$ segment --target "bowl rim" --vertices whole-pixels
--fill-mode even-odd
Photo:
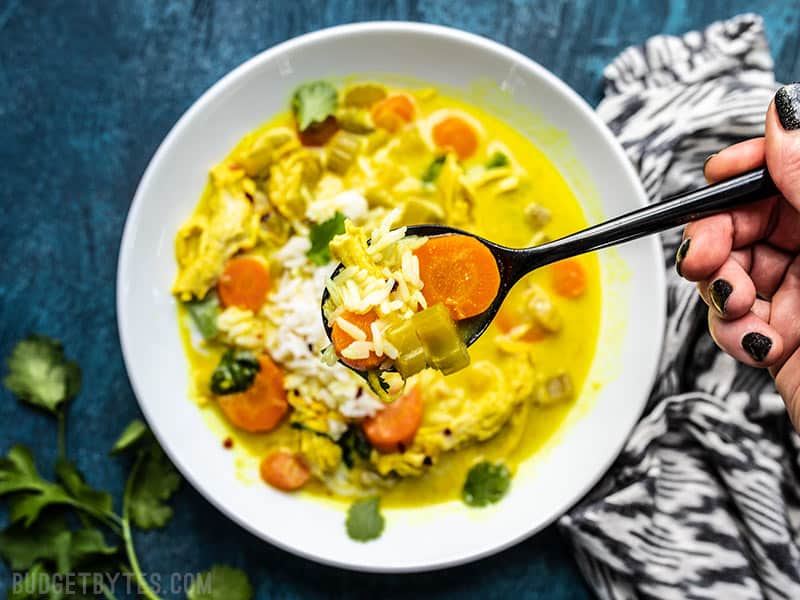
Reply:
[[[585,100],[562,80],[531,58],[505,45],[480,35],[445,26],[426,23],[391,21],[367,21],[334,26],[302,34],[260,51],[224,75],[202,93],[179,118],[158,146],[141,177],[126,217],[117,261],[116,296],[117,328],[126,372],[141,412],[160,445],[184,478],[213,506],[229,519],[253,535],[291,554],[322,564],[358,572],[393,573],[427,572],[470,563],[498,553],[524,541],[550,525],[574,506],[596,485],[618,457],[646,406],[646,401],[642,401],[640,409],[629,416],[628,434],[620,439],[601,468],[563,504],[566,508],[548,515],[535,527],[523,527],[518,535],[480,551],[423,565],[391,567],[355,564],[295,547],[257,528],[230,510],[208,491],[199,478],[177,457],[165,439],[157,421],[141,399],[141,389],[133,370],[133,361],[125,325],[126,299],[122,291],[126,266],[132,259],[132,246],[144,200],[144,194],[163,156],[205,107],[262,64],[277,56],[307,45],[365,33],[410,34],[427,35],[476,46],[481,50],[499,55],[531,71],[567,99],[595,131],[609,143],[615,159],[627,176],[636,191],[636,205],[647,205],[647,197],[640,179],[618,141]],[[656,235],[647,239],[659,267],[655,274],[659,290],[666,290],[666,277],[663,267],[663,248]],[[659,355],[663,346],[666,327],[666,300],[663,293],[658,296],[653,316],[659,333]],[[643,379],[652,387],[658,371],[657,359]]]

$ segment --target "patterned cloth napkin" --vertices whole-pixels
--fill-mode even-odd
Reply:
[[[674,271],[674,256],[682,232],[672,231],[662,236],[667,263],[668,326],[657,382],[645,412],[615,464],[596,488],[559,521],[562,529],[574,545],[581,570],[601,598],[714,599],[785,598],[800,599],[800,454],[800,438],[793,432],[782,403],[765,371],[742,366],[718,350],[707,332],[707,310],[692,285],[680,279]],[[626,49],[605,71],[606,96],[596,111],[619,139],[639,173],[651,203],[703,184],[702,167],[707,156],[741,139],[763,135],[765,111],[777,87],[760,16],[746,14],[679,37],[655,36],[642,46]]]

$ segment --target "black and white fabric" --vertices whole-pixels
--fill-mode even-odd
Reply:
[[[782,402],[765,372],[740,365],[717,350],[707,331],[707,310],[692,285],[680,279],[674,271],[674,255],[682,233],[676,230],[663,236],[668,282],[668,327],[658,378],[643,419],[639,422],[620,457],[598,486],[559,522],[573,544],[581,570],[600,598],[710,599],[769,598],[800,599],[800,439],[792,430]],[[627,48],[605,71],[606,95],[597,111],[619,139],[639,173],[651,202],[703,184],[702,167],[707,156],[734,142],[763,134],[765,111],[777,87],[760,16],[743,15],[679,37],[657,36],[638,47]]]

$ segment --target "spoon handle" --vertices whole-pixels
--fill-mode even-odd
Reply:
[[[721,182],[669,198],[659,203],[650,205],[570,235],[525,251],[529,256],[520,267],[526,272],[553,262],[635,239],[672,228],[700,218],[729,210],[742,205],[771,197],[779,193],[766,168],[760,168]]]

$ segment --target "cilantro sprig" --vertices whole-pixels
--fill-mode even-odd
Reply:
[[[224,353],[212,374],[210,384],[211,391],[217,395],[231,394],[244,391],[252,385],[256,375],[260,370],[260,362],[254,353],[246,351],[229,349]]]
[[[246,575],[241,570],[222,565],[214,565],[211,569],[199,575],[187,592],[188,600],[247,600],[253,596],[253,589]]]
[[[292,108],[300,131],[305,131],[313,125],[322,123],[335,113],[338,103],[338,94],[336,88],[331,84],[325,81],[313,81],[297,87],[292,100]]]
[[[8,373],[4,380],[6,387],[23,402],[46,411],[58,418],[58,457],[54,466],[55,480],[48,480],[39,473],[32,451],[23,445],[15,445],[0,460],[0,500],[7,501],[10,523],[0,534],[0,555],[13,570],[25,572],[16,592],[11,589],[9,597],[18,600],[41,597],[39,592],[50,593],[49,597],[62,597],[63,593],[56,585],[58,576],[79,571],[83,579],[76,582],[77,593],[67,597],[80,598],[92,596],[94,574],[130,571],[147,600],[160,600],[144,578],[134,546],[133,527],[146,530],[165,526],[173,514],[169,501],[180,485],[180,476],[144,423],[138,419],[129,424],[112,448],[112,454],[131,454],[133,462],[123,494],[121,514],[115,513],[112,495],[89,485],[73,461],[69,459],[64,435],[67,405],[79,392],[81,379],[78,364],[67,359],[60,342],[43,336],[30,336],[17,344],[7,361]],[[199,574],[193,587],[187,592],[190,600],[225,598],[229,600],[251,600],[253,592],[245,574],[237,569],[215,566],[209,572]],[[114,598],[112,590],[104,589],[104,596]]]
[[[319,266],[327,264],[331,259],[331,255],[329,244],[334,237],[345,232],[345,215],[337,211],[332,217],[321,223],[312,225],[309,232],[309,239],[312,247],[306,252],[311,262]]]
[[[511,474],[507,466],[501,463],[492,464],[486,460],[473,466],[469,471],[462,490],[462,498],[466,504],[476,507],[484,507],[491,503],[496,503],[506,494],[510,486]]]
[[[385,525],[385,520],[380,511],[380,498],[377,496],[367,498],[355,501],[349,508],[346,521],[346,530],[349,537],[356,541],[365,542],[377,539],[383,532]]]

